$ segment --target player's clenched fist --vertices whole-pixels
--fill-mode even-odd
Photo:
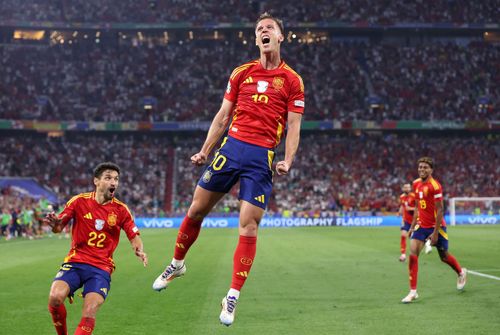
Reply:
[[[288,174],[289,168],[290,170],[290,165],[285,161],[281,161],[277,163],[276,167],[276,171],[278,174],[279,175],[284,175]]]
[[[199,152],[191,157],[191,162],[196,165],[203,165],[206,163],[207,159],[207,155],[201,152]]]

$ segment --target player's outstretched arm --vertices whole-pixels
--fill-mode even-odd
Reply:
[[[136,235],[130,242],[134,251],[135,255],[141,260],[144,266],[145,267],[146,267],[148,263],[148,259],[147,255],[144,251],[143,243],[142,240],[139,235]]]
[[[285,147],[285,158],[283,161],[279,161],[276,165],[276,172],[280,175],[284,175],[288,174],[296,154],[298,147],[300,139],[300,130],[301,126],[302,114],[292,112],[288,112],[288,118],[287,131]]]
[[[196,165],[202,165],[206,163],[208,157],[214,146],[215,146],[226,130],[233,110],[234,103],[226,99],[224,99],[222,104],[218,112],[215,116],[212,122],[208,132],[207,137],[200,151],[191,157],[191,162]]]
[[[56,212],[51,212],[46,215],[46,216],[42,221],[43,223],[48,225],[52,228],[52,232],[55,233],[60,233],[63,229],[68,220],[66,220],[67,216],[66,214],[63,214],[60,219],[55,213]]]

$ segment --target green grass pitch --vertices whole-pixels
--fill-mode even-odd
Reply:
[[[235,323],[229,329],[219,324],[220,301],[230,284],[233,251],[237,241],[237,229],[204,229],[188,256],[186,276],[174,281],[167,290],[160,293],[151,290],[152,282],[171,258],[177,231],[172,229],[143,230],[142,235],[150,263],[147,269],[136,259],[124,234],[115,255],[117,270],[113,275],[110,294],[98,315],[94,334],[301,334],[422,334],[426,333],[449,334],[498,334],[500,327],[500,281],[471,275],[464,292],[456,292],[456,274],[447,265],[440,262],[436,251],[420,257],[419,290],[420,300],[405,306],[399,302],[408,292],[407,263],[399,263],[399,228],[362,228],[310,227],[283,229],[262,229],[259,234],[257,257],[239,302]],[[47,296],[52,279],[69,248],[69,240],[53,237],[33,241],[21,240],[0,242],[0,328],[2,334],[55,334],[47,307]],[[464,267],[500,277],[500,226],[449,227],[450,250]],[[67,304],[69,334],[73,333],[81,315],[82,299],[77,297],[73,305]]]

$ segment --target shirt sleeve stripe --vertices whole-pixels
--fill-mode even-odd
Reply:
[[[434,197],[435,199],[440,198],[442,197],[442,193],[441,193],[434,195]]]

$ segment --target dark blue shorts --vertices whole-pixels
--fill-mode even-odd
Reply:
[[[409,231],[410,227],[411,227],[411,223],[409,223],[405,221],[404,220],[404,224],[401,226],[400,230]]]
[[[272,164],[274,157],[274,150],[269,149],[240,141],[231,137],[226,137],[211,163],[204,171],[198,183],[199,186],[209,191],[227,193],[240,180],[240,186],[239,199],[244,200],[254,205],[265,209],[269,201],[272,189]]]
[[[440,250],[447,251],[448,249],[448,236],[446,231],[446,227],[441,227],[439,231],[438,240],[437,245],[436,243],[436,248]],[[417,227],[419,228],[415,229],[412,235],[412,239],[416,239],[421,241],[425,241],[433,232],[435,228],[425,228]]]
[[[55,277],[54,280],[61,280],[67,283],[70,288],[70,296],[73,296],[75,291],[83,286],[83,296],[90,292],[94,292],[102,295],[105,300],[110,290],[111,277],[109,273],[91,265],[80,263],[64,263]]]

